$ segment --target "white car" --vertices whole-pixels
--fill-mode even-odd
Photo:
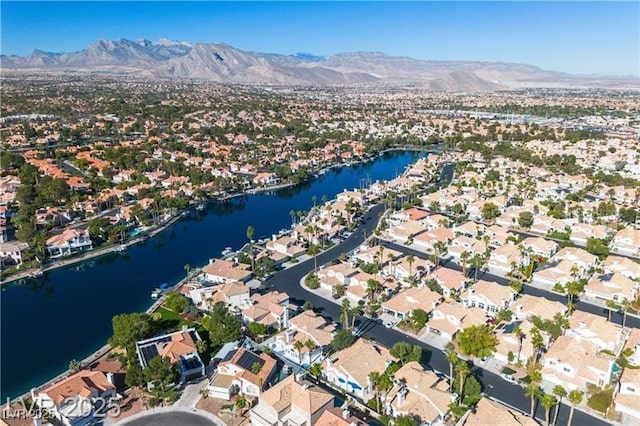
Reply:
[[[385,327],[390,329],[394,327],[395,324],[391,321],[388,321],[384,323],[384,325]]]

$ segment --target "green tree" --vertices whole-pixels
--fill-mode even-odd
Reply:
[[[488,357],[495,351],[498,341],[490,327],[484,324],[482,325],[477,325],[466,328],[458,335],[458,344],[463,353],[479,358]]]
[[[459,359],[457,355],[453,349],[453,345],[452,344],[450,349],[449,347],[446,353],[446,357],[449,364],[450,372],[449,377],[450,381],[449,386],[449,391],[451,391],[451,387],[453,386],[453,370]]]
[[[532,226],[534,220],[533,213],[528,211],[524,211],[519,213],[518,221],[519,225],[524,228],[528,228]]]
[[[125,348],[129,353],[134,347],[136,342],[150,336],[152,332],[151,319],[147,314],[142,313],[119,314],[112,318],[113,334],[109,340],[110,346],[119,346]]]
[[[71,373],[75,373],[79,372],[82,368],[82,362],[75,359],[72,359],[69,364],[69,368],[68,368]]]
[[[243,395],[239,395],[236,399],[235,403],[235,407],[240,410],[240,416],[243,417],[244,415],[244,409],[247,407],[248,403],[246,399]]]
[[[313,256],[314,260],[314,273],[317,273],[317,256],[320,252],[320,247],[317,245],[313,244],[312,243],[307,250],[307,254]]]
[[[253,226],[248,226],[246,233],[247,238],[249,242],[250,252],[251,261],[251,265],[252,271],[255,271],[255,255],[253,247],[254,242],[255,230]]]
[[[201,319],[201,323],[205,329],[209,332],[210,341],[213,346],[220,346],[226,343],[238,340],[242,337],[242,333],[240,324],[235,316],[230,313],[225,305],[221,301],[215,305],[210,313]]]
[[[188,299],[183,295],[174,291],[170,291],[165,297],[164,302],[164,306],[169,309],[177,313],[181,313],[186,311],[189,305]]]
[[[309,372],[317,379],[319,379],[321,377],[322,373],[322,368],[321,364],[317,363],[313,363],[309,368]]]
[[[558,402],[557,401],[554,417],[554,425],[557,421],[558,415],[562,400],[562,398],[566,396],[567,392],[565,388],[560,385],[556,385],[553,389],[553,393],[555,397],[556,397]]]
[[[144,374],[146,381],[152,385],[151,390],[151,405],[161,405],[168,401],[174,401],[176,396],[175,383],[178,377],[177,368],[167,357],[160,357],[158,356],[149,361],[148,367],[144,369]]]
[[[530,415],[533,419],[535,410],[535,403],[536,399],[540,399],[542,395],[542,391],[537,382],[531,382],[528,386],[525,393],[526,396],[530,397],[531,404],[530,409]]]
[[[572,390],[568,395],[568,399],[571,405],[569,417],[567,425],[570,426],[572,425],[572,422],[575,406],[580,404],[582,402],[584,394],[582,391],[575,389],[577,390]]]
[[[354,339],[353,333],[350,330],[342,328],[335,335],[332,340],[331,345],[334,351],[339,351],[348,347],[353,343]]]
[[[394,422],[394,426],[417,426],[420,424],[419,423],[413,416],[409,415],[400,415],[396,417]]]
[[[556,403],[557,403],[556,398],[551,394],[549,394],[543,393],[541,400],[541,403],[544,409],[545,413],[545,426],[549,426],[550,422],[550,414],[551,410]]]
[[[421,358],[422,354],[422,348],[417,345],[412,345],[406,342],[396,342],[389,351],[390,355],[398,359],[403,365],[409,362],[414,361],[418,362]]]
[[[491,202],[487,202],[489,203],[485,203],[482,207],[481,210],[482,217],[486,220],[492,220],[499,216],[500,212],[500,210],[498,206]]]
[[[247,325],[247,329],[255,336],[261,336],[267,334],[267,326],[261,323],[257,322],[251,322]]]

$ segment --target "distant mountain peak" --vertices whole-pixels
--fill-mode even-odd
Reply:
[[[272,84],[329,85],[336,84],[402,82],[423,83],[422,88],[429,90],[468,91],[487,91],[527,87],[557,87],[580,84],[602,87],[607,83],[621,87],[635,87],[637,79],[578,76],[543,70],[535,66],[500,62],[419,60],[407,57],[392,56],[378,51],[342,53],[327,57],[301,52],[288,55],[242,51],[224,43],[193,43],[162,38],[155,41],[141,38],[134,40],[122,39],[115,41],[102,39],[94,42],[81,51],[68,53],[53,53],[36,50],[26,57],[0,55],[0,66],[3,70],[15,69],[64,72],[71,69],[86,72],[101,71],[163,77],[194,78],[223,82],[250,84]]]

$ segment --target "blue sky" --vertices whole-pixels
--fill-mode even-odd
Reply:
[[[1,49],[3,54],[26,55],[36,48],[47,51],[78,51],[97,39],[165,38],[198,42],[223,42],[244,50],[287,54],[301,52],[325,55],[351,51],[376,51],[422,59],[445,60],[478,60],[529,63],[546,69],[578,73],[595,73],[619,75],[640,75],[640,2],[628,2],[345,2],[139,2],[16,2],[1,0]]]

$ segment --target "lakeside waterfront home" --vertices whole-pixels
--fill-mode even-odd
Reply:
[[[4,268],[9,265],[18,265],[18,266],[22,264],[22,252],[28,248],[28,244],[23,242],[17,241],[12,241],[8,242],[3,242],[0,246],[0,267]]]
[[[443,422],[445,417],[449,410],[449,404],[456,399],[449,391],[449,383],[443,378],[430,371],[426,371],[418,362],[412,361],[401,367],[393,376],[394,387],[389,391],[384,400],[384,405],[388,414],[394,417],[405,415],[411,416],[421,424],[437,424]]]
[[[99,371],[82,370],[45,388],[37,394],[32,393],[33,401],[37,403],[39,407],[51,413],[65,426],[88,426],[98,420],[95,416],[98,409],[106,408],[106,406],[99,407],[98,401],[110,401],[117,397],[116,388],[109,376]]]
[[[365,401],[373,397],[373,393],[369,378],[369,373],[375,371],[382,374],[390,363],[394,361],[390,354],[388,349],[376,343],[363,339],[359,339],[349,347],[335,353],[325,359],[322,365],[327,382]]]
[[[543,357],[542,379],[556,385],[560,385],[569,390],[579,389],[586,392],[588,383],[601,387],[610,384],[613,371],[614,358],[600,353],[601,349],[598,345],[585,340],[580,340],[567,335],[562,335],[556,339]]]
[[[202,268],[202,271],[207,281],[215,283],[222,283],[236,281],[246,283],[251,279],[252,273],[249,266],[240,263],[217,259],[211,259],[209,264]]]
[[[226,400],[230,400],[232,396],[239,393],[248,396],[258,397],[272,382],[276,377],[276,360],[266,353],[257,354],[246,349],[241,348],[236,350],[230,351],[217,367],[216,372],[211,379],[207,388],[209,396],[220,399]]]
[[[251,410],[250,415],[251,425],[258,426],[279,426],[284,425],[313,426],[318,424],[318,420],[325,411],[333,407],[335,398],[332,394],[306,380],[297,380],[296,375],[293,374],[264,392],[258,398],[258,403]]]
[[[187,295],[199,310],[212,310],[217,303],[222,303],[233,312],[237,312],[247,307],[251,304],[249,287],[243,283],[239,282],[229,282],[216,285],[191,289]]]
[[[79,228],[68,228],[60,233],[49,237],[46,242],[46,247],[51,258],[57,258],[92,249],[92,242],[87,230]]]
[[[205,367],[198,353],[197,344],[201,339],[197,331],[193,328],[188,329],[184,328],[183,330],[151,338],[136,342],[136,351],[140,365],[144,368],[148,366],[151,360],[156,357],[167,357],[172,364],[177,364],[179,370],[181,383],[196,379],[205,375]]]

